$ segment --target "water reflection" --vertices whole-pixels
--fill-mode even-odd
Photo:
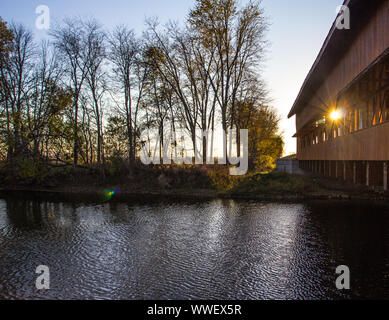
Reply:
[[[0,201],[0,298],[5,299],[196,299],[324,299],[351,298],[389,298],[388,274],[389,254],[389,214],[387,206],[348,203],[316,202],[305,204],[282,204],[215,200],[202,203],[185,202],[115,203],[95,204],[50,202],[8,198]],[[352,291],[344,293],[335,289],[335,267],[341,264],[349,265],[352,271]],[[34,290],[35,268],[41,264],[49,265],[51,272],[51,290],[45,292]]]

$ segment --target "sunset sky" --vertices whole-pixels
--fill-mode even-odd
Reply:
[[[273,104],[283,118],[281,128],[284,134],[286,144],[285,154],[295,153],[295,140],[291,138],[295,131],[295,118],[287,120],[287,115],[309,70],[313,63],[336,16],[336,7],[342,4],[343,0],[298,0],[294,1],[286,0],[263,0],[262,3],[271,24],[267,37],[270,43],[267,58],[264,64],[263,76],[268,85]],[[65,1],[51,0],[2,0],[0,4],[0,16],[7,21],[21,22],[33,30],[37,38],[44,38],[48,32],[35,29],[35,8],[40,5],[47,5],[50,9],[52,24],[67,16],[96,17],[107,29],[119,24],[126,24],[137,31],[140,35],[144,27],[144,18],[158,16],[161,22],[166,22],[170,19],[182,21],[186,16],[188,11],[194,4],[195,0],[113,0],[109,1],[97,0],[69,0]],[[240,3],[248,2],[244,0]]]

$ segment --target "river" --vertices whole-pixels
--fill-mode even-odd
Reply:
[[[63,202],[28,199],[18,196],[0,199],[0,299],[267,299],[342,299],[389,298],[389,205],[371,203],[316,201],[304,203],[264,203],[252,201],[217,200],[193,201],[137,199],[126,202],[99,203],[74,201]],[[348,265],[352,282],[350,290],[338,290],[335,285],[336,275],[335,270],[338,265]],[[50,290],[38,290],[35,286],[38,265],[47,265],[50,271]]]

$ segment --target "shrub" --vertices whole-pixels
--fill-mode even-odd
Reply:
[[[312,180],[311,178],[298,175],[292,175],[284,172],[274,171],[268,174],[254,174],[247,177],[232,189],[230,193],[251,193],[274,194],[292,194],[315,191],[318,187]]]

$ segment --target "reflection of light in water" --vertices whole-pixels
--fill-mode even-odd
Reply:
[[[74,223],[74,219],[72,217],[73,213],[71,209],[72,208],[66,207],[61,203],[56,209],[55,212],[56,212],[55,219],[56,225],[61,228],[71,227]]]
[[[225,238],[226,233],[232,232],[235,224],[237,206],[233,200],[216,200],[209,203],[204,210],[207,214],[208,219],[204,228],[207,232],[207,237],[210,241],[207,242],[207,249],[212,252],[216,252],[223,249],[226,244],[225,242]]]
[[[0,200],[0,283],[12,283],[16,285],[0,289],[0,298],[19,299],[37,298],[96,299],[255,299],[315,299],[336,298],[342,295],[334,286],[333,258],[342,259],[348,254],[354,254],[349,259],[376,261],[371,265],[374,276],[366,279],[369,291],[372,285],[379,288],[384,280],[373,271],[388,265],[385,244],[375,253],[377,243],[388,238],[389,215],[379,213],[371,220],[371,204],[360,214],[363,218],[357,226],[357,231],[347,223],[354,220],[356,204],[345,204],[349,211],[344,216],[344,207],[331,214],[339,206],[316,205],[261,203],[249,201],[215,200],[217,201],[144,204],[134,203],[122,204],[115,202],[102,205],[88,205],[80,203],[47,203],[6,199],[6,203]],[[50,292],[40,293],[25,285],[36,265],[50,261],[50,269],[57,275],[56,284]],[[31,220],[27,211],[34,211],[35,219]],[[354,245],[359,249],[352,253]]]
[[[106,212],[108,211],[108,205],[99,205],[97,206],[81,206],[76,209],[75,214],[77,215],[80,227],[88,229],[88,231],[92,231],[97,230],[106,224],[107,220]]]
[[[245,206],[241,206],[245,209],[240,211],[241,218],[237,225],[239,229],[237,235],[238,237],[236,243],[238,247],[240,258],[237,262],[234,270],[238,278],[242,276],[242,283],[239,285],[243,288],[251,288],[247,291],[254,291],[259,287],[261,291],[260,294],[264,296],[273,296],[276,292],[278,296],[290,296],[287,291],[290,287],[287,282],[295,276],[293,272],[295,268],[295,250],[299,230],[300,217],[304,209],[304,205],[286,204],[264,204],[253,203]]]
[[[0,200],[0,236],[7,231],[5,230],[9,224],[9,221],[6,213],[7,211],[7,205],[5,201],[4,200]],[[1,237],[0,239],[1,241]]]
[[[306,289],[303,284],[306,279],[312,275],[312,270],[308,270],[311,265],[310,259],[316,259],[316,254],[309,253],[304,246],[304,240],[301,236],[307,227],[306,216],[307,211],[305,206],[301,204],[296,204],[284,205],[277,204],[271,205],[266,209],[271,212],[267,216],[266,227],[266,235],[262,243],[264,248],[267,248],[267,252],[264,252],[261,266],[265,273],[267,278],[277,277],[277,283],[270,282],[270,286],[264,287],[264,293],[269,294],[277,292],[287,297],[296,297],[301,291]],[[293,291],[298,287],[300,287],[297,292]]]
[[[213,242],[210,242],[210,245],[214,244],[215,245],[219,242],[216,240],[218,240],[220,236],[221,230],[222,232],[221,227],[226,214],[226,210],[225,209],[221,204],[221,200],[216,200],[218,201],[213,202],[208,206],[205,209],[207,213],[208,218],[207,227],[206,229],[208,234],[208,238],[214,240]]]
[[[268,209],[272,212],[268,217],[268,222],[269,232],[274,234],[274,237],[270,237],[270,243],[272,243],[274,247],[282,247],[286,244],[290,244],[295,240],[297,228],[298,224],[300,220],[300,216],[304,210],[304,205],[296,205],[276,205],[272,206]]]

